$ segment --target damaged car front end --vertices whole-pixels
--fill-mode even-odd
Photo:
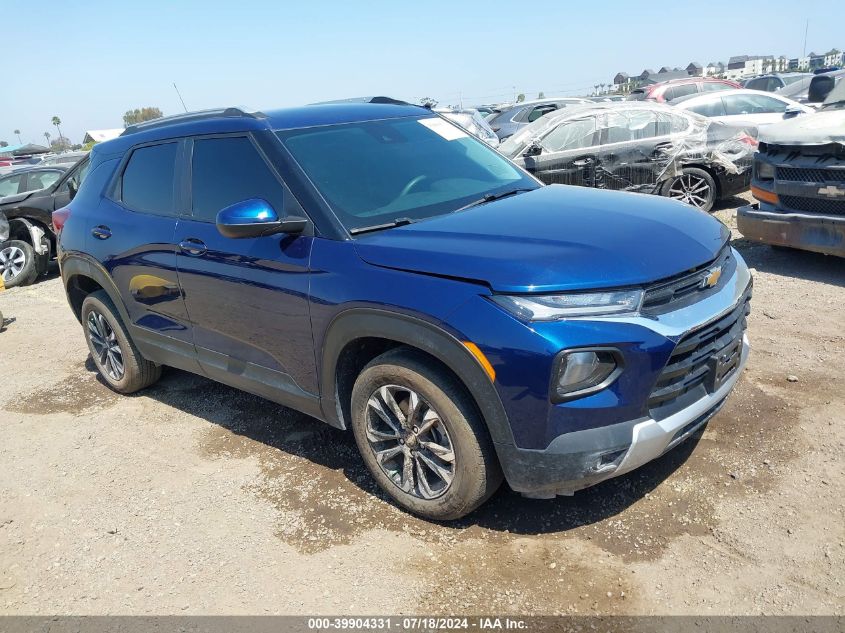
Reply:
[[[825,101],[822,110],[817,113],[769,127],[762,136],[759,151],[755,156],[751,191],[757,202],[738,209],[737,218],[738,229],[746,238],[773,245],[782,246],[845,257],[845,82],[839,82]]]
[[[626,102],[622,103],[599,103],[571,108],[542,117],[500,145],[500,151],[547,184],[564,184],[663,195],[709,211],[717,200],[735,195],[748,187],[753,153],[756,146],[756,129],[714,122],[695,114],[648,102]]]

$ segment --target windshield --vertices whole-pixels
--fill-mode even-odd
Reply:
[[[439,117],[408,117],[279,131],[277,135],[346,227],[350,230],[393,222],[398,219],[419,220],[452,212],[488,194],[497,194],[517,189],[533,189],[541,186],[485,144]]]

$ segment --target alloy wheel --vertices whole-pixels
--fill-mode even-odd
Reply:
[[[125,371],[124,358],[114,331],[103,315],[96,311],[91,311],[87,318],[87,326],[89,339],[95,352],[97,362],[101,370],[105,372],[112,380],[118,381],[122,379]]]
[[[394,385],[386,385],[377,389],[368,399],[366,417],[366,434],[369,445],[381,469],[394,484],[405,492],[419,498],[429,500],[443,495],[454,481],[456,457],[450,436],[438,412],[416,392],[406,387]]]
[[[4,282],[9,282],[14,278],[21,274],[26,262],[26,256],[23,250],[15,246],[8,246],[0,250],[0,269]]]
[[[669,197],[686,203],[701,209],[705,209],[709,202],[712,194],[710,185],[704,178],[693,174],[683,174],[674,180],[669,189]]]

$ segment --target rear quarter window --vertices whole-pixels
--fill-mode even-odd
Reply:
[[[176,159],[178,143],[173,142],[137,148],[133,151],[122,174],[120,196],[123,204],[133,210],[161,215],[175,215],[175,200],[174,191]]]

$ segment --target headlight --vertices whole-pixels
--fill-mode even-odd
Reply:
[[[607,348],[597,348],[593,349],[569,350],[561,353],[556,360],[552,383],[552,401],[560,402],[594,393],[607,387],[618,377],[622,370],[622,358],[618,350]]]
[[[757,178],[761,180],[772,180],[775,176],[775,168],[773,164],[757,160],[754,162]]]
[[[604,292],[542,295],[493,295],[491,299],[519,319],[527,321],[551,321],[575,317],[627,314],[638,312],[643,296],[643,290],[625,290]]]

